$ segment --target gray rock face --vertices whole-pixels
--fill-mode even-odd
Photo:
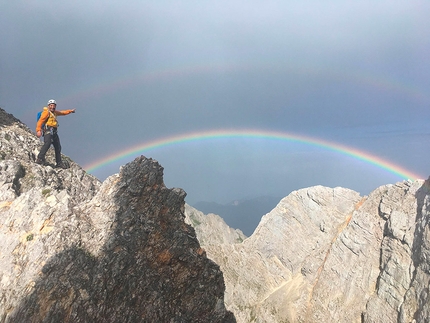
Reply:
[[[293,192],[281,201],[273,211],[263,217],[254,234],[239,244],[205,246],[208,256],[220,265],[226,282],[226,307],[235,313],[238,322],[430,322],[430,303],[428,290],[430,280],[429,183],[420,180],[413,182],[405,182],[380,187],[366,197],[361,197],[356,192],[341,188],[314,187]]]
[[[225,309],[223,296],[225,288],[222,273],[217,265],[206,257],[205,251],[201,249],[193,228],[184,222],[184,192],[179,189],[167,189],[163,182],[163,168],[155,161],[142,156],[122,168],[119,174],[111,176],[102,184],[69,160],[71,167],[65,170],[34,164],[33,159],[39,148],[38,139],[24,126],[0,109],[0,142],[2,151],[0,165],[0,239],[2,246],[0,253],[0,322],[236,322],[233,314]]]
[[[429,185],[429,180],[423,183],[418,181],[410,185],[400,184],[388,187],[381,200],[379,207],[380,216],[385,219],[383,235],[380,251],[380,271],[377,281],[377,289],[368,302],[364,317],[364,322],[381,322],[385,318],[400,322],[430,322],[430,302],[428,290],[430,279],[430,236],[428,223],[430,218]]]
[[[211,214],[206,215],[187,204],[185,204],[185,222],[194,227],[198,240],[203,247],[207,245],[217,245],[224,244],[241,243],[246,237],[241,230],[230,228],[219,215]]]

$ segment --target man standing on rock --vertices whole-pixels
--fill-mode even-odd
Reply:
[[[63,164],[61,157],[61,147],[59,138],[57,130],[58,124],[56,117],[58,116],[67,115],[71,113],[75,113],[75,109],[70,110],[66,110],[56,111],[56,101],[52,99],[48,101],[48,106],[44,108],[37,123],[36,130],[36,135],[40,138],[43,134],[44,138],[44,144],[41,149],[35,162],[42,165],[46,165],[45,156],[52,143],[54,147],[55,151],[56,167],[67,168],[67,166]]]

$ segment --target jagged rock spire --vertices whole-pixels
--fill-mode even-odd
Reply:
[[[236,322],[233,314],[224,308],[224,283],[222,273],[217,265],[207,258],[197,239],[193,228],[185,223],[183,214],[185,192],[180,189],[167,189],[163,182],[163,168],[155,161],[142,156],[121,168],[121,172],[108,178],[103,184],[70,160],[71,168],[64,170],[36,164],[32,161],[40,143],[27,127],[1,109],[0,114],[0,139],[2,158],[0,162],[0,239],[2,246],[0,253],[0,322],[227,322]]]

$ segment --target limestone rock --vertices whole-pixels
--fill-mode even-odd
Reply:
[[[219,215],[209,214],[206,215],[187,204],[185,204],[185,222],[193,226],[196,232],[197,238],[202,246],[213,245],[239,243],[243,241],[246,237],[241,230],[230,228]]]
[[[430,303],[428,289],[430,278],[429,182],[418,180],[414,182],[407,181],[378,188],[366,197],[361,197],[356,192],[341,188],[312,187],[293,192],[279,203],[273,211],[263,217],[254,234],[239,244],[209,245],[205,247],[209,257],[219,264],[224,274],[226,285],[225,299],[227,308],[234,312],[238,322],[430,322]]]
[[[2,151],[0,165],[0,239],[2,246],[0,253],[0,322],[236,322],[234,315],[226,310],[223,297],[225,288],[222,273],[217,265],[207,258],[196,237],[194,229],[184,222],[184,190],[166,188],[163,182],[163,168],[155,161],[142,156],[122,167],[120,173],[110,177],[102,184],[70,160],[70,168],[66,170],[37,165],[33,161],[39,147],[38,139],[17,120],[0,109],[0,143]]]
[[[429,184],[428,179],[426,182],[418,181],[411,183],[407,182],[386,187],[386,191],[381,200],[379,211],[381,216],[386,220],[380,250],[380,270],[377,280],[377,290],[368,301],[366,310],[364,314],[364,322],[381,322],[385,321],[410,322],[430,322],[430,309],[428,291],[430,279],[430,236],[428,223],[430,218]]]
[[[93,176],[87,173],[78,165],[69,158],[63,155],[63,160],[69,164],[70,168],[66,170],[60,169],[54,169],[55,161],[54,153],[52,148],[48,150],[46,157],[47,161],[51,166],[44,167],[33,163],[43,143],[22,123],[11,115],[0,109],[0,196],[3,201],[11,201],[15,198],[35,188],[40,188],[46,194],[50,191],[65,191],[73,201],[74,204],[87,201],[92,198],[100,186],[100,181]]]
[[[226,306],[234,312],[239,322],[258,322],[307,321],[314,287],[320,280],[321,270],[324,266],[333,243],[349,222],[356,205],[362,200],[359,194],[353,191],[340,188],[332,189],[321,187],[315,187],[294,192],[280,202],[273,211],[263,217],[254,234],[239,245],[233,245],[220,249],[206,248],[209,256],[221,266],[226,282]]]

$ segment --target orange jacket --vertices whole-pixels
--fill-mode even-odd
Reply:
[[[60,111],[55,110],[52,112],[46,107],[44,107],[41,115],[37,123],[36,128],[36,132],[40,131],[42,130],[42,126],[45,122],[46,126],[57,128],[58,127],[58,123],[56,117],[58,116],[67,115],[73,112],[73,110],[58,110]]]

